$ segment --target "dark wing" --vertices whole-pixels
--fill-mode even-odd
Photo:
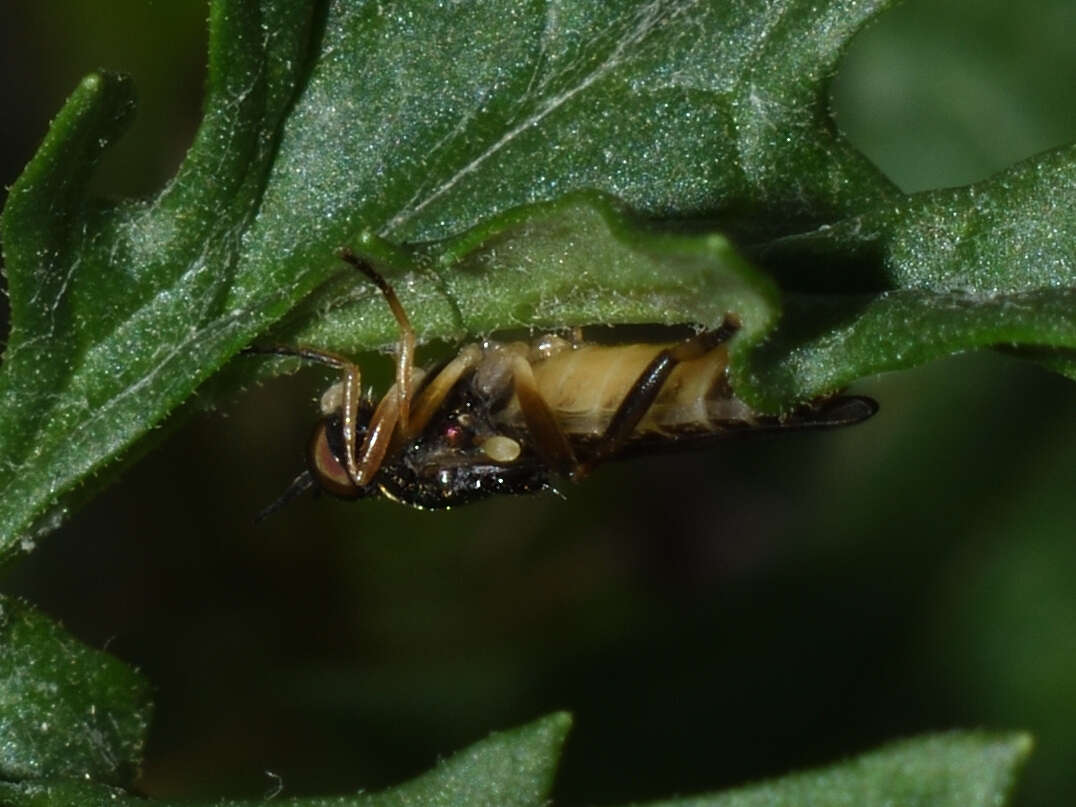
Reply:
[[[625,459],[653,454],[705,449],[716,442],[742,436],[771,434],[807,430],[831,429],[857,424],[873,416],[880,408],[875,400],[864,396],[836,396],[814,404],[802,406],[783,416],[753,416],[749,419],[716,420],[703,425],[697,422],[686,424],[682,427],[664,427],[662,432],[646,432],[633,435],[622,449],[609,459]],[[585,461],[598,443],[597,436],[572,435],[572,445],[580,459]]]

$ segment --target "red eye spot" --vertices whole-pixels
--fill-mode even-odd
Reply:
[[[464,449],[470,447],[474,440],[474,432],[470,416],[465,413],[451,416],[442,427],[441,438],[446,445],[452,448]]]

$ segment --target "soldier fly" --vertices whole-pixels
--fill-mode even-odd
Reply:
[[[415,332],[392,287],[373,267],[346,248],[339,255],[378,286],[400,329],[393,385],[377,402],[362,394],[360,367],[344,357],[324,351],[285,347],[253,348],[251,352],[296,356],[338,369],[342,378],[322,396],[322,414],[308,445],[308,467],[259,518],[263,518],[294,497],[314,487],[343,499],[357,499],[380,496],[421,509],[443,509],[502,494],[527,494],[551,489],[558,476],[579,480],[599,464],[616,459],[700,446],[732,434],[851,425],[869,418],[878,408],[873,399],[857,396],[834,396],[779,417],[758,414],[735,395],[729,384],[727,343],[740,327],[738,317],[729,313],[720,326],[671,343],[600,344],[584,340],[577,329],[573,338],[548,334],[532,342],[484,342],[465,344],[451,360],[427,372],[414,365]]]

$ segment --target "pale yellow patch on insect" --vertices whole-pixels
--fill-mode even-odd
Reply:
[[[502,435],[495,435],[484,441],[481,446],[483,453],[496,463],[507,464],[515,461],[521,453],[521,447],[517,441]]]

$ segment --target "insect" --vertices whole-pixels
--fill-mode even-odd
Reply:
[[[392,311],[400,329],[393,386],[376,402],[361,392],[361,368],[341,356],[323,351],[286,347],[252,348],[252,352],[295,356],[339,369],[342,378],[322,397],[322,414],[308,445],[308,467],[259,518],[263,518],[296,496],[314,487],[338,497],[352,499],[381,496],[425,510],[446,508],[501,494],[526,494],[550,489],[558,477],[580,479],[604,461],[699,446],[736,433],[846,426],[871,417],[878,407],[872,399],[856,396],[834,396],[781,417],[759,415],[738,398],[729,386],[727,342],[741,327],[736,315],[728,314],[721,326],[669,343],[597,344],[575,336],[546,335],[532,342],[482,342],[463,345],[453,359],[426,372],[414,364],[415,332],[390,283],[347,248],[339,256],[374,282]]]

